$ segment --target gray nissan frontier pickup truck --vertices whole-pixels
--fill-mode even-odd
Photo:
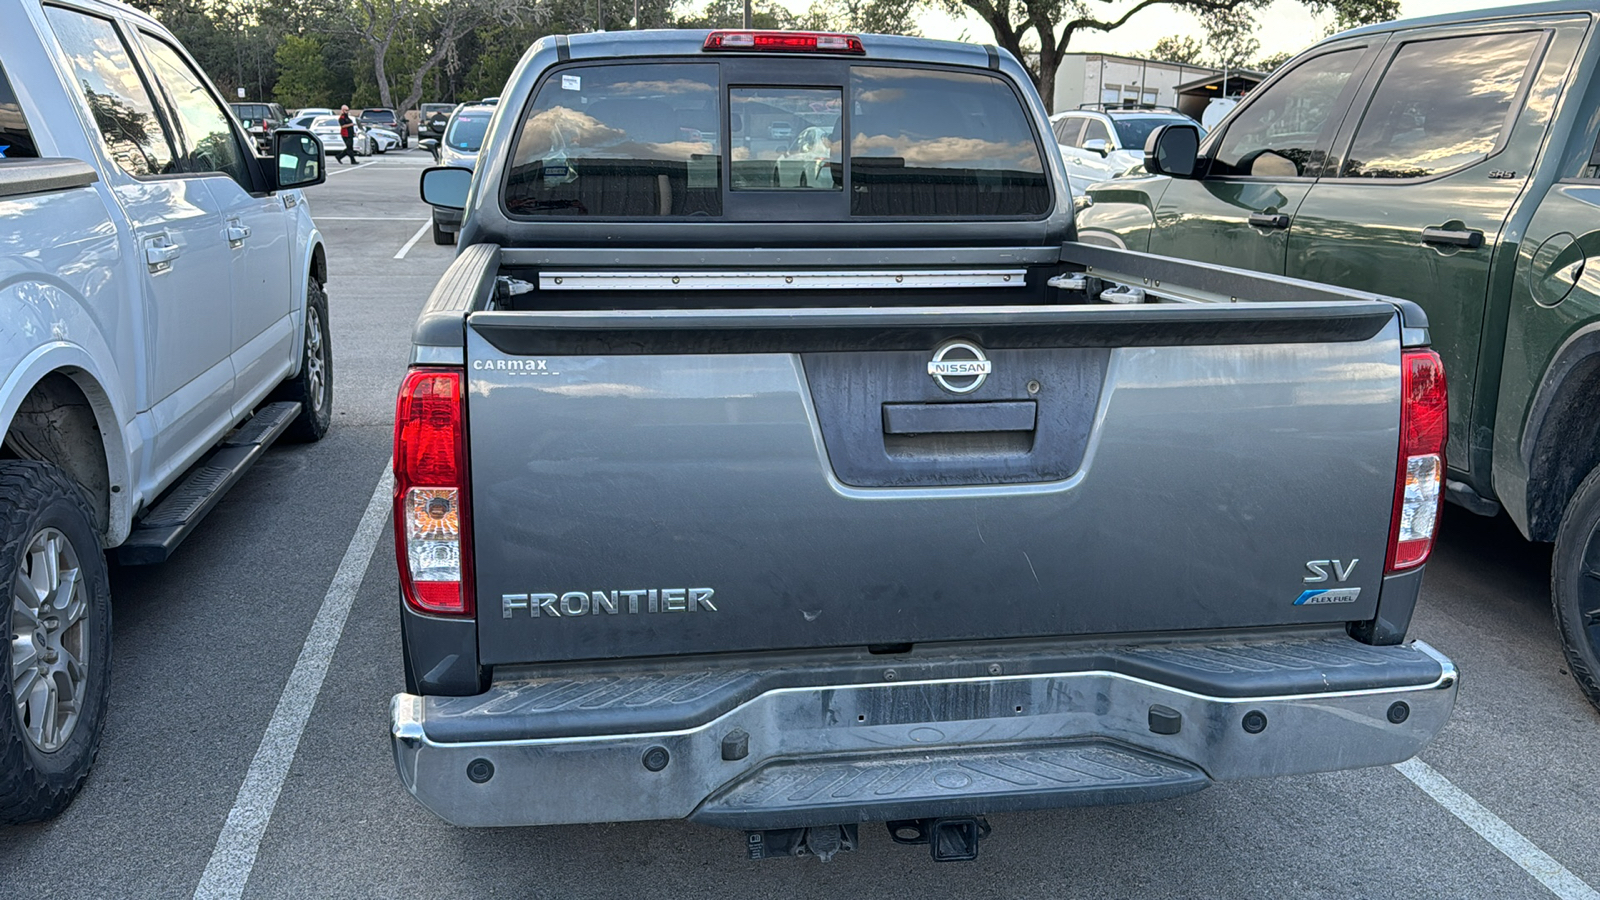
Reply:
[[[420,179],[424,201],[464,211],[459,253],[419,317],[395,426],[395,518],[407,689],[392,699],[392,745],[403,783],[429,810],[463,827],[678,819],[742,830],[750,858],[832,854],[858,845],[860,822],[885,822],[895,842],[925,844],[936,860],[972,859],[992,814],[1027,809],[1162,800],[1224,781],[1385,765],[1413,757],[1446,723],[1459,679],[1450,661],[1407,633],[1440,508],[1446,384],[1420,308],[1402,300],[1076,242],[1068,182],[1040,100],[1017,60],[993,47],[874,35],[704,31],[574,35],[542,39],[525,54],[494,113],[476,172],[431,168]]]

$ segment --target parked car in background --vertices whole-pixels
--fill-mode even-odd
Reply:
[[[254,139],[258,152],[265,152],[269,149],[271,134],[279,127],[285,124],[289,118],[282,106],[276,103],[230,103],[230,107],[241,123]]]
[[[385,129],[395,134],[400,148],[404,149],[409,147],[409,129],[403,119],[399,117],[393,109],[383,108],[368,108],[361,110],[359,120],[363,126],[369,129],[378,128]]]
[[[390,150],[400,149],[402,145],[402,138],[394,131],[390,129],[376,126],[365,126],[363,129],[371,140],[374,153],[383,154]]]
[[[418,143],[433,154],[438,165],[474,170],[489,122],[494,113],[493,106],[475,104],[460,106],[449,120],[442,140],[425,139]],[[432,212],[432,234],[434,243],[442,245],[452,244],[462,222],[462,212],[458,209],[435,207]]]
[[[1079,222],[1083,240],[1280,274],[1409,299],[1424,307],[1450,382],[1448,497],[1471,511],[1492,515],[1504,510],[1529,540],[1553,543],[1552,603],[1570,672],[1590,701],[1600,708],[1600,366],[1600,39],[1593,3],[1561,2],[1387,23],[1336,35],[1293,59],[1253,92],[1202,142],[1180,125],[1159,136],[1152,176],[1096,185]]]
[[[457,104],[451,103],[424,103],[419,106],[419,114],[418,135],[419,141],[425,137],[442,138],[451,113],[457,108]]]
[[[90,771],[106,718],[112,663],[112,611],[106,552],[125,565],[161,562],[194,530],[217,501],[277,439],[318,440],[333,418],[325,249],[301,189],[325,179],[325,159],[316,140],[301,130],[277,128],[273,156],[264,158],[191,56],[157,20],[126,5],[88,0],[0,0],[0,273],[0,586],[0,637],[0,825],[48,819],[68,806]]]
[[[1194,120],[1174,110],[1138,105],[1123,106],[1107,104],[1089,106],[1056,114],[1051,117],[1051,127],[1064,159],[1074,197],[1084,197],[1090,184],[1141,171],[1145,140],[1154,129],[1162,125],[1176,123],[1196,124]]]
[[[344,144],[341,134],[341,127],[337,116],[327,115],[320,115],[312,118],[307,128],[322,141],[330,156],[343,150]],[[357,155],[370,156],[377,152],[377,140],[373,137],[357,122],[353,122],[353,146]],[[393,139],[398,145],[398,137]]]

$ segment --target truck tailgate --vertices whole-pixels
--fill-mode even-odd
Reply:
[[[481,661],[484,665],[782,648],[891,647],[922,642],[1311,624],[1372,619],[1377,606],[1392,508],[1400,410],[1400,320],[1389,303],[1276,304],[689,311],[479,312],[468,317],[467,364],[472,540]],[[929,375],[940,349],[947,362],[989,360],[981,385],[972,374]]]

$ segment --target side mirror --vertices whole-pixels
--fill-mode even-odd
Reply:
[[[1191,124],[1175,123],[1158,127],[1150,134],[1145,146],[1144,169],[1151,174],[1164,175],[1179,178],[1195,178],[1198,165],[1199,130]]]
[[[730,132],[738,132],[743,131],[744,127],[743,121],[743,117],[741,113],[734,112],[730,114]]]
[[[309,131],[293,128],[281,127],[272,133],[276,166],[276,189],[305,187],[323,183],[326,177],[324,149],[320,140]]]
[[[456,167],[431,167],[423,171],[420,181],[420,191],[422,200],[430,205],[447,209],[461,210],[465,208],[467,195],[473,174],[472,170]]]
[[[1104,139],[1091,139],[1084,142],[1083,147],[1084,150],[1097,153],[1103,157],[1107,157],[1112,150],[1108,141]]]
[[[440,143],[437,139],[431,138],[424,138],[418,141],[418,146],[427,151],[432,155],[436,162],[439,160],[439,151]]]

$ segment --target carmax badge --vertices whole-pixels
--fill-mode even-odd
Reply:
[[[928,373],[939,387],[951,393],[964,394],[976,391],[985,381],[991,372],[992,364],[981,349],[971,342],[960,340],[953,340],[941,346],[928,364]]]

